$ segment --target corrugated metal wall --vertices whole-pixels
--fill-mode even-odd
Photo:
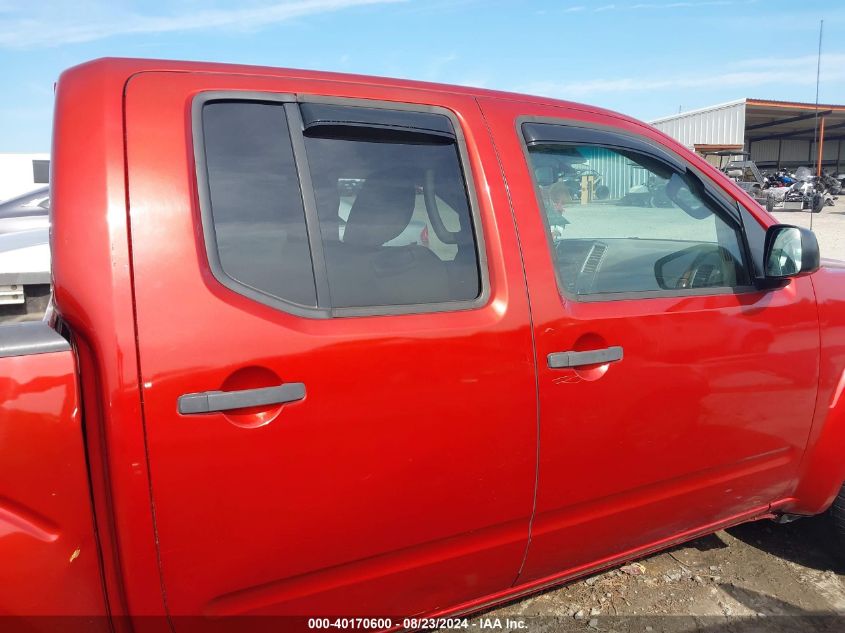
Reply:
[[[810,142],[804,140],[785,139],[781,140],[780,159],[781,165],[796,164],[794,163],[807,164],[810,148]],[[779,142],[776,138],[771,140],[758,141],[751,143],[751,157],[757,164],[776,164],[778,160],[778,148]]]
[[[600,149],[591,153],[588,162],[590,168],[596,170],[602,177],[601,183],[609,187],[611,199],[620,199],[629,191],[632,186],[646,183],[649,173],[645,169],[634,166],[631,160],[617,153],[607,150]]]
[[[842,142],[841,140],[835,141],[828,141],[823,144],[823,162],[830,162],[832,163],[836,161],[838,152],[838,144]],[[818,153],[817,146],[814,145],[813,155],[817,157]]]
[[[652,125],[690,148],[697,144],[742,145],[744,141],[745,127],[745,100],[738,101],[662,118],[652,121]]]
[[[718,105],[707,108],[666,117],[652,121],[652,125],[692,149],[696,144],[729,145],[745,145],[745,129],[746,99],[739,101]],[[802,165],[813,165],[817,159],[817,149],[812,141],[787,138],[781,140],[780,155],[780,165],[788,167],[794,167]],[[767,168],[774,167],[778,161],[778,139],[751,142],[751,159]],[[823,160],[832,169],[838,159],[845,164],[845,146],[840,150],[841,139],[824,143]]]
[[[818,159],[817,146],[810,140],[782,139],[782,144],[780,152],[780,165],[787,167],[793,167],[803,165],[814,165]],[[757,163],[766,167],[774,167],[778,161],[778,139],[772,139],[760,141],[756,141],[751,144],[751,158]],[[823,147],[823,161],[833,167],[838,156],[845,162],[845,146],[840,154],[839,144],[842,140],[826,141]]]

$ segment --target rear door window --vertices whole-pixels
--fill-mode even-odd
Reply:
[[[441,303],[472,300],[480,294],[478,260],[468,197],[454,137],[445,135],[409,137],[401,131],[338,126],[316,126],[305,131],[305,144],[317,204],[332,305],[340,307]]]
[[[276,104],[249,102],[214,102],[204,105],[202,119],[211,223],[216,256],[223,274],[244,287],[293,304],[317,307],[316,290],[302,197],[284,108]]]
[[[206,239],[213,270],[226,285],[263,302],[296,312],[300,307],[330,316],[346,309],[391,308],[389,312],[459,308],[480,298],[483,288],[479,241],[470,187],[462,164],[459,140],[450,117],[437,113],[309,103],[237,101],[212,100],[201,106],[202,131],[198,169],[207,179],[206,188],[200,183]]]

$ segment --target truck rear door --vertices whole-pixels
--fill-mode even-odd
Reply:
[[[139,352],[144,411],[163,584],[171,614],[409,615],[463,602],[511,586],[523,559],[534,492],[537,412],[528,307],[515,232],[499,175],[493,149],[474,101],[465,97],[318,81],[181,73],[144,73],[131,79],[126,94],[127,162]]]

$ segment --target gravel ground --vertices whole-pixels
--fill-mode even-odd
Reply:
[[[468,630],[509,630],[531,631],[606,631],[626,632],[693,631],[714,632],[845,631],[845,566],[833,556],[834,542],[826,516],[806,519],[782,526],[766,520],[735,527],[618,568],[515,602],[472,619]],[[816,232],[823,257],[845,260],[845,196],[812,218],[812,228]],[[776,212],[779,222],[810,227],[809,212]]]
[[[484,629],[487,622],[496,618],[522,623],[526,631],[667,631],[845,631],[845,567],[834,557],[830,527],[826,517],[813,517],[782,526],[764,520],[735,527],[629,564],[502,607],[471,620],[469,630]]]
[[[819,242],[822,257],[836,259],[845,260],[845,194],[835,201],[834,207],[827,206],[818,214],[811,214],[806,211],[800,212],[775,212],[774,216],[782,223],[805,227],[809,228],[812,215],[812,228],[816,235]]]

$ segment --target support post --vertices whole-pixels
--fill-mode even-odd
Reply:
[[[818,145],[817,175],[820,176],[822,175],[822,165],[823,151],[824,139],[825,121],[826,117],[821,117],[819,138]]]

